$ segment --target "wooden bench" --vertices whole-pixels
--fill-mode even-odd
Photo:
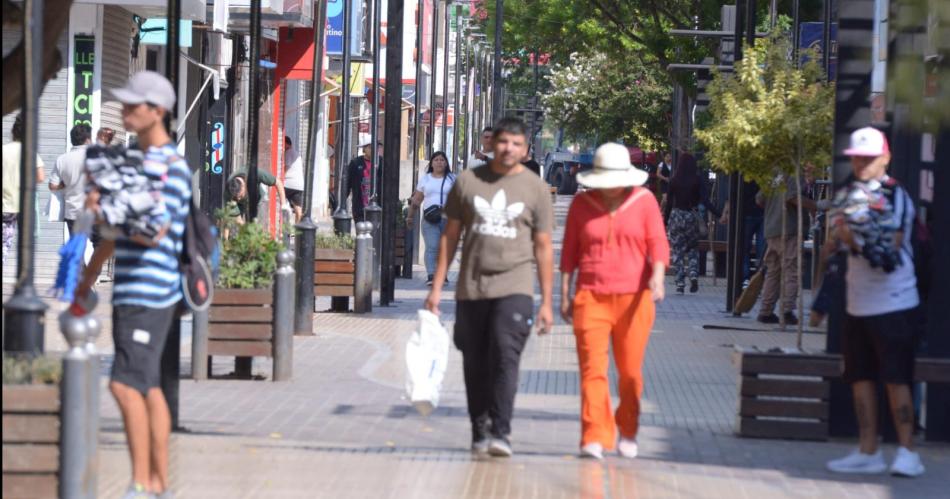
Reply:
[[[711,251],[718,253],[722,252],[724,254],[727,250],[727,241],[711,240],[700,240],[699,242],[698,249],[701,253],[705,253]]]
[[[208,315],[208,373],[210,378],[213,356],[232,356],[236,357],[235,368],[235,375],[239,377],[251,377],[251,361],[253,357],[273,357],[273,291],[269,289],[229,289],[217,288]]]
[[[57,498],[58,491],[60,416],[60,391],[58,385],[2,385],[2,498],[21,498]]]
[[[791,354],[767,352],[752,350],[736,350],[734,360],[739,368],[739,404],[736,427],[738,435],[745,437],[814,440],[826,440],[828,436],[829,407],[831,380],[839,378],[843,370],[842,356],[835,354]],[[917,358],[915,368],[915,379],[922,382],[935,383],[950,383],[950,359]]]

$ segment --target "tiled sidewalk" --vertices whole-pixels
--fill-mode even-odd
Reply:
[[[427,289],[419,279],[397,281],[397,306],[375,309],[371,315],[317,313],[313,336],[295,338],[293,380],[288,382],[219,380],[181,382],[181,421],[190,431],[172,436],[172,482],[178,498],[428,498],[825,497],[945,497],[947,477],[950,473],[950,447],[924,444],[921,448],[929,472],[921,479],[905,480],[884,476],[845,478],[824,471],[824,461],[850,451],[849,442],[816,443],[739,439],[733,435],[738,379],[730,357],[735,345],[794,346],[794,334],[773,329],[753,331],[702,328],[705,323],[758,329],[752,319],[736,319],[722,313],[723,280],[703,279],[699,294],[669,297],[660,305],[644,368],[645,383],[639,460],[609,458],[600,464],[575,458],[579,438],[577,364],[571,328],[560,323],[549,337],[532,336],[523,356],[520,393],[516,403],[513,442],[517,455],[510,460],[474,460],[467,451],[469,435],[460,355],[452,348],[440,408],[427,419],[415,413],[404,398],[404,347]],[[99,474],[100,498],[118,497],[128,482],[129,464],[117,408],[104,390]],[[450,288],[442,308],[448,328],[454,320]],[[805,347],[822,348],[824,335],[806,334]],[[229,359],[217,359],[214,369],[220,374],[230,371]],[[270,362],[257,361],[256,372],[269,377]],[[100,342],[107,355],[111,350],[106,333]],[[567,204],[562,200],[556,209],[562,218]],[[329,301],[318,301],[317,310],[329,309]]]

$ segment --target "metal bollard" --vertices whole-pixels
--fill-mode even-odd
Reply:
[[[273,288],[273,333],[272,350],[273,360],[273,381],[284,381],[292,379],[293,363],[293,345],[295,302],[295,285],[294,256],[292,251],[284,250],[277,254],[277,265]]]
[[[372,233],[373,227],[370,222],[360,222],[356,224],[357,232],[355,258],[355,267],[354,312],[359,313],[367,313],[372,311],[373,271],[373,244]]]
[[[207,380],[209,374],[208,365],[208,334],[209,314],[210,308],[204,310],[192,312],[192,380]]]
[[[371,232],[373,252],[373,256],[372,260],[373,264],[373,290],[379,290],[381,263],[381,232],[382,210],[375,202],[372,205],[366,208],[366,213],[367,221],[371,223],[373,228]]]
[[[62,379],[60,385],[60,396],[61,400],[60,415],[59,468],[59,497],[63,499],[83,498],[88,486],[87,475],[89,455],[88,426],[89,385],[87,380],[89,365],[89,356],[86,349],[87,337],[89,333],[86,319],[71,315],[68,311],[60,315],[60,327],[70,347],[63,359]]]
[[[95,342],[101,331],[100,322],[91,315],[87,315],[82,319],[85,321],[88,334],[85,347],[89,360],[87,381],[89,397],[86,409],[88,414],[87,427],[87,445],[88,459],[86,465],[86,477],[84,491],[85,497],[93,498],[97,496],[98,456],[99,411],[100,389],[100,377],[101,361],[97,351]]]

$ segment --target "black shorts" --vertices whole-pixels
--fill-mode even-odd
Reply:
[[[303,191],[292,189],[284,189],[287,197],[288,202],[294,207],[303,207]]]
[[[858,317],[845,314],[842,331],[842,350],[845,364],[844,381],[851,382],[868,380],[896,384],[908,384],[913,382],[915,352],[917,344],[916,309],[910,309],[872,316]]]
[[[149,389],[161,386],[161,363],[162,353],[174,320],[178,318],[178,304],[164,308],[154,308],[132,305],[114,305],[113,310],[113,336],[115,355],[111,376],[112,380],[129,386],[146,395]]]

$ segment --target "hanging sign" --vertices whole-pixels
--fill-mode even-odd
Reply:
[[[73,89],[73,120],[72,125],[85,124],[92,126],[92,111],[93,88],[95,57],[95,37],[90,35],[75,35],[74,44],[73,64],[74,68]]]
[[[330,55],[343,56],[343,32],[344,24],[343,13],[345,0],[327,0],[326,54]],[[351,0],[350,31],[351,56],[360,56],[362,49],[360,42],[363,38],[362,8],[364,3]]]

